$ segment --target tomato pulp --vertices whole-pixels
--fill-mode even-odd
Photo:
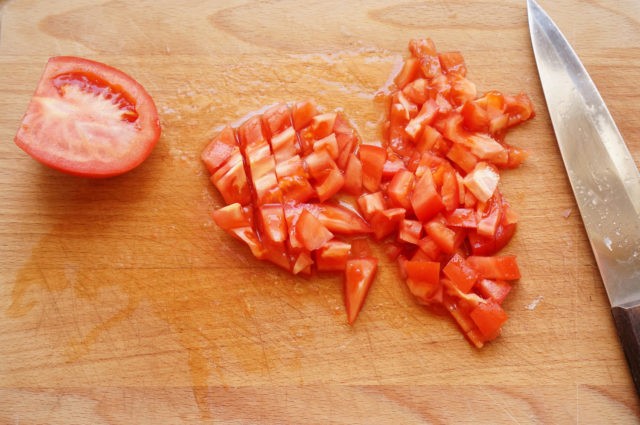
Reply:
[[[139,83],[121,71],[105,64],[77,57],[62,56],[51,58],[47,63],[15,138],[15,143],[32,157],[47,166],[69,174],[87,177],[108,177],[122,174],[138,166],[149,156],[160,136],[160,128],[156,106],[151,97]]]

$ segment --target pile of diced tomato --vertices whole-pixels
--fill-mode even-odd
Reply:
[[[465,62],[459,52],[438,53],[431,39],[409,41],[410,53],[386,98],[388,113],[382,131],[383,144],[364,144],[344,114],[337,112],[321,112],[312,99],[290,105],[281,103],[253,115],[237,128],[225,127],[203,151],[202,158],[227,205],[213,212],[214,221],[230,234],[246,243],[257,258],[271,261],[294,274],[333,271],[343,272],[345,301],[348,323],[354,323],[376,274],[378,263],[361,236],[369,236],[384,244],[388,255],[396,261],[410,291],[421,304],[445,307],[474,346],[479,347],[498,336],[507,316],[501,305],[511,288],[511,282],[521,277],[515,256],[496,254],[512,239],[518,218],[499,191],[500,169],[519,167],[527,153],[504,142],[508,129],[535,116],[527,95],[508,96],[492,91],[479,96],[473,83],[467,79]]]

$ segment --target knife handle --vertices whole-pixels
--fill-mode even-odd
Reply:
[[[632,306],[617,306],[612,308],[612,312],[617,329],[618,334],[622,345],[638,395],[640,395],[640,305]]]

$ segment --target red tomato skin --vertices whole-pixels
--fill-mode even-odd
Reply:
[[[120,175],[137,167],[149,156],[160,138],[161,130],[156,107],[154,101],[145,89],[131,77],[118,69],[102,63],[82,58],[69,56],[58,56],[49,59],[14,140],[17,146],[42,164],[67,174],[91,178],[105,178]],[[36,122],[44,116],[40,112],[43,107],[38,99],[53,99],[61,96],[58,88],[54,87],[53,80],[64,75],[76,75],[86,77],[88,82],[104,85],[104,89],[120,93],[121,97],[133,104],[134,121],[127,120],[129,125],[136,128],[134,135],[126,152],[118,155],[114,152],[112,157],[105,160],[96,159],[84,160],[76,160],[68,157],[69,153],[54,145],[55,134],[38,134],[40,125]]]

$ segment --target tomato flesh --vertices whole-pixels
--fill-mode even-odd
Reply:
[[[150,155],[160,136],[160,128],[156,106],[151,97],[139,83],[121,71],[105,64],[77,57],[61,56],[49,59],[15,138],[15,143],[32,157],[47,166],[69,174],[95,178],[116,176],[131,170],[139,165]]]

